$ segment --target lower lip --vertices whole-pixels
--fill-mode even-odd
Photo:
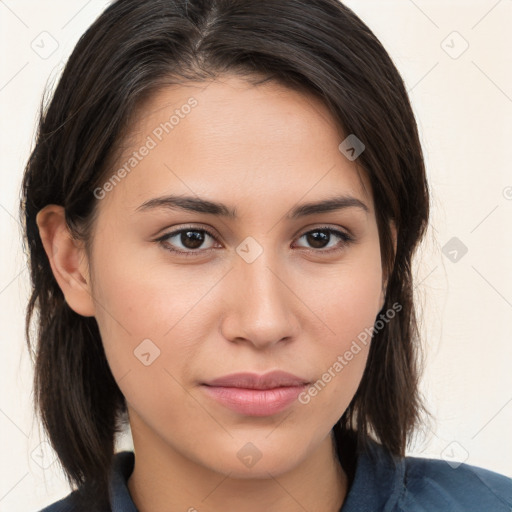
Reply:
[[[203,385],[202,387],[208,395],[230,409],[241,414],[253,416],[269,416],[281,412],[291,405],[297,398],[300,393],[306,389],[306,385],[300,386],[281,387],[277,388],[261,390],[227,387],[220,387]]]

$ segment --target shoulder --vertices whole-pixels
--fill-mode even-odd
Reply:
[[[500,474],[479,467],[466,464],[450,464],[444,460],[415,457],[406,457],[403,461],[404,468],[403,477],[403,489],[399,500],[397,510],[424,510],[423,506],[428,505],[428,510],[449,510],[455,512],[461,511],[468,512],[475,511],[510,512],[512,508],[512,479]]]
[[[50,505],[39,511],[40,512],[75,512],[78,510],[75,502],[76,490],[69,494],[69,495]]]
[[[127,485],[127,481],[134,467],[134,452],[130,451],[123,451],[115,454],[112,461],[112,465],[110,477],[110,496],[112,504],[111,508],[113,512],[138,512],[130,496]],[[84,509],[84,505],[80,505],[78,500],[79,494],[79,490],[74,490],[69,494],[38,512],[78,512]],[[86,506],[87,512],[96,512],[97,506],[90,507]]]
[[[370,440],[366,447],[358,452],[355,477],[341,512],[354,512],[364,510],[391,512],[512,512],[512,479],[498,473],[467,464],[449,463],[440,459],[407,456],[403,458],[395,457],[380,443]]]

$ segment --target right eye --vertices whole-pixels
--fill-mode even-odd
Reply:
[[[216,240],[215,236],[209,231],[203,228],[187,227],[167,233],[156,240],[167,250],[186,256],[192,256],[201,254],[212,249],[212,248],[203,249],[199,250],[201,246],[204,242],[206,237],[210,237]],[[181,243],[181,248],[175,249],[177,243]]]

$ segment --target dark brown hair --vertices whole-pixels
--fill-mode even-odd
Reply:
[[[87,241],[97,202],[93,192],[111,174],[110,161],[122,142],[125,127],[143,101],[164,85],[209,80],[224,74],[234,74],[255,83],[271,80],[297,90],[310,92],[322,100],[347,135],[354,134],[367,146],[357,161],[371,182],[379,233],[384,272],[389,276],[384,311],[397,302],[402,310],[381,329],[375,330],[363,379],[348,408],[333,429],[337,440],[355,429],[361,450],[370,434],[382,443],[393,455],[404,456],[407,441],[417,424],[422,405],[418,391],[418,331],[415,313],[411,267],[412,256],[427,227],[429,200],[423,156],[414,116],[403,81],[388,54],[370,29],[348,8],[336,0],[118,0],[112,3],[79,40],[48,103],[43,100],[35,146],[25,169],[21,207],[31,272],[32,293],[27,310],[27,340],[30,351],[33,345],[29,335],[31,321],[36,319],[35,360],[35,406],[72,487],[79,487],[84,508],[96,505],[109,510],[108,483],[116,433],[122,429],[126,413],[126,402],[111,373],[95,319],[80,316],[69,308],[53,275],[36,226],[36,213],[49,203],[63,205],[72,234]],[[399,233],[395,254],[388,221],[393,220]]]

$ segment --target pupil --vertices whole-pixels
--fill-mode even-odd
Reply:
[[[204,240],[204,234],[198,231],[186,231],[181,233],[181,241],[184,246],[189,249],[194,249],[200,247]]]
[[[330,236],[328,232],[324,230],[308,233],[308,242],[312,247],[317,248],[321,248],[328,244]],[[321,236],[314,236],[318,234]]]

